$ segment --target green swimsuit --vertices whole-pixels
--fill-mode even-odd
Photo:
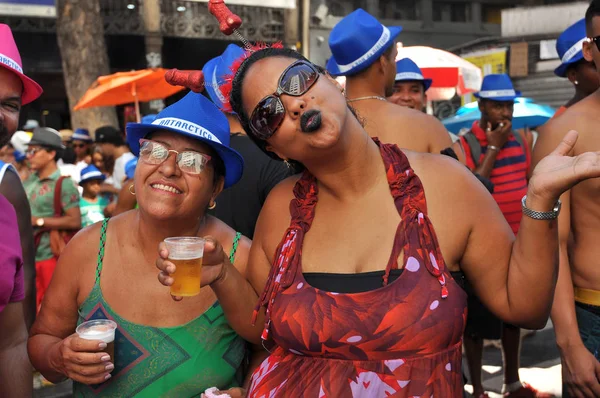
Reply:
[[[183,325],[172,327],[152,327],[129,322],[118,315],[103,298],[100,283],[108,218],[102,225],[95,285],[79,310],[79,324],[90,319],[113,319],[118,325],[115,340],[115,367],[108,381],[99,385],[86,385],[74,382],[74,397],[96,396],[109,397],[197,397],[206,389],[214,386],[223,389],[241,385],[247,357],[246,343],[228,324],[221,307],[218,301],[199,317]],[[241,234],[237,233],[230,255],[232,264]]]

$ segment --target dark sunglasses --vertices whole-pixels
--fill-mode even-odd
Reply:
[[[266,140],[272,136],[280,126],[285,118],[286,111],[280,96],[284,94],[296,97],[303,95],[313,86],[318,79],[319,73],[313,65],[306,61],[301,60],[294,63],[284,70],[279,79],[276,92],[263,98],[257,105],[251,114],[250,123],[250,127],[256,136],[262,140]]]
[[[83,148],[87,145],[85,144],[72,144],[72,147],[75,148]]]
[[[588,37],[584,40],[587,41],[589,43],[594,42],[596,46],[596,47],[600,52],[600,36],[595,36],[597,37],[591,37],[593,38]]]

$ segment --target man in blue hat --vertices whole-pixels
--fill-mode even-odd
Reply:
[[[292,175],[293,171],[282,163],[274,160],[263,153],[251,140],[246,134],[240,124],[235,114],[223,112],[229,121],[230,133],[230,146],[241,154],[245,163],[245,167],[241,180],[234,186],[225,190],[219,195],[217,207],[211,211],[213,215],[252,240],[256,222],[261,209],[271,189],[281,181]],[[243,55],[244,51],[234,44],[230,44],[222,55],[208,61],[203,68],[206,90],[212,102],[222,110],[227,100],[219,88],[224,82],[224,77],[232,72],[230,68],[234,61]]]
[[[405,58],[396,62],[396,72],[394,88],[394,93],[387,100],[398,105],[424,112],[427,101],[427,96],[426,92],[432,84],[432,79],[424,78],[421,69],[409,58]]]
[[[563,384],[563,397],[600,397],[600,295],[600,276],[598,262],[600,255],[600,204],[599,200],[600,182],[596,179],[578,185],[561,197],[564,211],[559,217],[560,269],[551,316],[561,357]],[[552,152],[551,146],[560,141],[568,130],[577,130],[579,137],[572,151],[573,156],[587,152],[600,151],[600,136],[597,131],[600,120],[600,88],[593,93],[571,106],[559,117],[551,120],[539,129],[539,135],[533,158],[534,166],[545,155]],[[583,42],[583,55],[585,60],[600,66],[600,0],[592,0],[585,15],[586,37]]]
[[[573,97],[565,105],[560,107],[555,114],[554,117],[561,115],[566,109],[596,91],[600,85],[600,81],[597,74],[594,62],[586,60],[583,55],[583,43],[586,37],[585,24],[585,19],[581,19],[566,29],[558,38],[556,44],[556,49],[562,64],[556,68],[554,72],[557,76],[568,79],[574,85],[575,93]]]
[[[75,163],[78,176],[81,171],[91,163],[91,149],[93,141],[88,130],[83,128],[77,128],[71,137],[71,145],[74,151],[76,156],[76,161]]]
[[[452,144],[449,134],[440,122],[432,116],[388,102],[386,97],[393,95],[396,72],[395,59],[397,55],[396,40],[402,29],[401,27],[385,27],[374,17],[362,9],[357,9],[339,22],[330,33],[329,44],[332,56],[327,63],[327,71],[334,76],[346,76],[346,96],[350,105],[364,118],[366,131],[373,137],[379,137],[382,142],[395,143],[401,147],[420,152],[438,153]]]
[[[466,156],[466,164],[475,173],[490,180],[494,187],[493,196],[515,234],[517,234],[522,217],[521,200],[527,191],[533,141],[532,134],[512,131],[512,123],[514,101],[518,94],[515,90],[509,76],[505,74],[493,74],[485,76],[480,91],[474,95],[479,99],[479,107],[482,116],[455,144],[455,148],[463,150]],[[484,307],[473,292],[469,297],[468,305],[469,309],[464,339],[465,350],[475,397],[486,396],[481,381],[481,362],[484,339],[501,339],[504,356],[504,380],[503,393],[508,397],[550,397],[550,395],[538,392],[530,386],[521,382],[519,376],[520,338],[520,329],[511,325],[504,325]]]

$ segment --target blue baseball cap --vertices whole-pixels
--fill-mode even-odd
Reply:
[[[495,101],[511,101],[521,94],[514,89],[511,79],[507,74],[491,74],[484,77],[481,89],[478,93],[475,93],[474,96],[481,99],[487,99]]]
[[[83,185],[85,183],[94,180],[98,180],[103,181],[107,178],[95,165],[90,165],[81,170],[80,179],[79,185]]]
[[[76,140],[85,141],[90,143],[94,141],[92,139],[88,130],[83,128],[77,128],[71,137],[71,140]]]
[[[432,83],[432,79],[425,79],[420,69],[415,62],[408,58],[404,58],[396,62],[396,71],[395,82],[410,81],[419,81],[423,83],[425,92],[430,87]]]
[[[583,59],[583,43],[586,37],[586,30],[585,19],[581,19],[566,29],[558,38],[556,44],[556,50],[561,60],[561,65],[556,68],[554,72],[558,77],[566,77],[566,72],[569,66]]]
[[[208,99],[201,94],[190,92],[182,99],[161,111],[152,123],[128,123],[126,128],[127,134],[127,141],[132,152],[135,156],[139,156],[140,145],[139,141],[154,131],[164,130],[195,139],[209,146],[216,152],[223,162],[225,167],[225,188],[234,184],[241,178],[244,166],[244,162],[240,154],[230,147],[230,132],[228,120],[222,112]]]
[[[357,73],[367,68],[387,50],[394,42],[396,38],[402,30],[401,26],[387,27],[381,24],[378,20],[360,7],[342,19],[332,30],[329,37],[329,46],[333,56],[328,60],[326,68],[329,73],[335,76],[345,76]]]
[[[245,54],[244,50],[240,47],[234,44],[230,44],[221,55],[210,60],[205,64],[202,70],[204,76],[205,88],[212,102],[223,110],[228,101],[219,88],[219,87],[225,83],[225,76],[226,76],[232,73],[231,68],[234,62]]]
[[[125,172],[127,180],[133,179],[135,172],[136,167],[138,162],[138,158],[136,157],[132,159],[131,159],[126,163],[125,168]]]

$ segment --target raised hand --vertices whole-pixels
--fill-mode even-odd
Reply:
[[[561,194],[585,179],[600,177],[600,152],[587,152],[577,156],[569,156],[578,138],[578,133],[572,130],[567,133],[556,149],[540,161],[533,171],[529,184],[529,193],[541,198],[557,200]]]
[[[220,243],[210,236],[205,238],[205,244],[203,258],[201,286],[210,285],[220,278],[225,267],[229,260],[224,251]],[[174,281],[171,275],[176,271],[176,266],[168,260],[169,253],[165,243],[161,242],[159,245],[159,256],[156,261],[156,266],[160,271],[158,277],[160,283],[166,286],[171,286]],[[183,297],[176,296],[172,296],[174,300],[179,301]]]
[[[512,131],[512,122],[507,120],[498,124],[498,126],[493,130],[491,129],[491,125],[488,121],[488,125],[486,129],[486,137],[489,145],[495,146],[499,149],[501,149],[507,141]]]

